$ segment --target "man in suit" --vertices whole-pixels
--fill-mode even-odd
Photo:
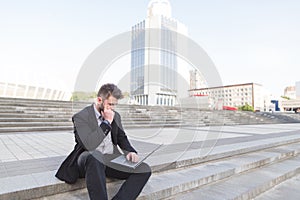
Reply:
[[[112,199],[117,199],[132,200],[137,198],[151,175],[151,168],[144,162],[135,169],[130,169],[123,166],[111,163],[110,160],[120,155],[117,145],[123,151],[129,161],[134,162],[138,162],[139,158],[136,151],[130,143],[122,127],[121,118],[118,112],[113,109],[122,95],[121,91],[115,84],[104,84],[99,91],[95,103],[85,108],[73,116],[74,131],[76,144],[73,151],[70,154],[63,162],[56,174],[57,178],[70,184],[75,183],[77,179],[85,177],[88,192],[91,200],[107,199],[106,181],[106,177],[110,177],[125,180],[118,192]]]

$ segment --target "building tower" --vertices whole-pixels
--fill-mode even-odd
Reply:
[[[168,0],[151,0],[148,4],[147,15],[146,19],[137,24],[132,27],[131,56],[131,95],[139,105],[150,105],[173,106],[175,105],[177,94],[177,75],[178,59],[174,52],[176,52],[177,42],[177,38],[174,32],[179,33],[183,35],[187,35],[187,28],[183,24],[171,17],[171,7]],[[146,48],[151,46],[151,42],[154,42],[159,45],[158,49]],[[155,34],[152,34],[151,30],[155,30]]]
[[[203,76],[198,70],[194,69],[195,70],[190,70],[190,88],[188,89],[192,90],[195,89],[206,88],[207,86],[207,84],[204,77]]]

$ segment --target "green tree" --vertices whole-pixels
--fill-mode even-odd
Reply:
[[[246,111],[252,111],[253,113],[254,109],[253,106],[252,106],[247,103],[245,105],[241,106],[238,107],[239,110]]]
[[[71,99],[71,100],[76,101],[88,101],[88,100],[96,98],[97,95],[96,92],[73,92]]]
[[[285,96],[282,96],[280,97],[288,100],[290,100],[290,97]]]

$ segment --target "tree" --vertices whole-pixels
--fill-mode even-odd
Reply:
[[[76,101],[88,101],[88,100],[96,98],[97,95],[96,92],[73,92],[71,99],[71,100]]]
[[[252,106],[247,103],[245,105],[241,106],[238,107],[239,110],[246,111],[252,111],[253,113],[254,109],[253,106]]]
[[[290,100],[290,97],[285,96],[281,96],[281,98],[285,99]]]

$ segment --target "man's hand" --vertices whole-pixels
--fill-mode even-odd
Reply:
[[[126,158],[128,161],[135,162],[135,163],[139,161],[139,159],[138,155],[134,152],[131,152],[127,154]]]
[[[114,118],[115,113],[114,112],[112,109],[106,109],[105,106],[103,111],[101,111],[101,114],[105,120],[109,121],[110,125],[111,124]]]

